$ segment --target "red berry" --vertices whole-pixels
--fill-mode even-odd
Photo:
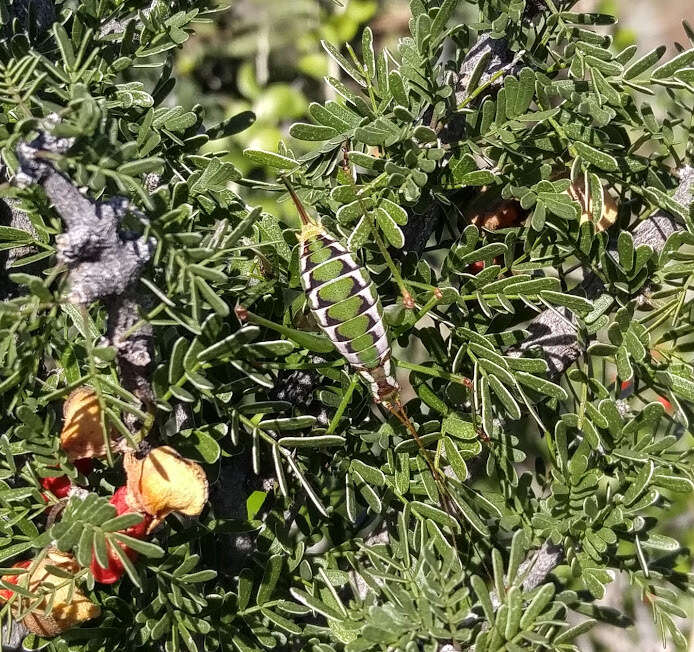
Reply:
[[[470,264],[466,269],[467,273],[472,274],[477,274],[484,269],[485,265],[485,261],[479,260],[481,261],[476,261]]]
[[[45,489],[52,492],[57,498],[66,498],[71,486],[71,481],[67,476],[63,475],[63,476],[41,478],[41,486]]]
[[[96,581],[103,584],[112,584],[118,581],[124,573],[125,569],[122,562],[115,552],[108,545],[108,566],[105,568],[101,566],[93,553],[90,569]],[[137,559],[137,553],[126,545],[119,542],[118,544],[125,552],[128,558],[134,561]]]
[[[143,520],[138,524],[126,529],[123,533],[134,538],[141,539],[145,538],[147,532],[152,520],[152,516],[148,514],[142,513],[137,510],[132,508],[128,502],[128,493],[127,486],[119,487],[109,501],[116,509],[118,515],[129,513],[139,513],[143,516]]]
[[[140,513],[144,519],[136,525],[123,530],[123,534],[139,539],[144,539],[153,517],[139,512],[128,503],[128,488],[124,486],[117,489],[109,501],[116,509],[118,515],[130,513]],[[122,576],[125,571],[123,563],[109,545],[108,550],[108,566],[105,568],[101,566],[93,555],[90,567],[96,581],[105,584],[111,584],[117,582]],[[138,555],[133,549],[122,543],[117,542],[131,561],[136,561]]]
[[[10,584],[16,585],[20,579],[21,575],[9,575],[7,576],[3,576],[2,580]],[[9,589],[0,589],[0,599],[9,600],[14,592]],[[30,567],[32,563],[32,560],[24,560],[13,565],[13,568],[21,568],[25,569]]]
[[[668,399],[662,396],[658,396],[657,401],[661,403],[667,412],[670,412],[672,409],[672,405]]]

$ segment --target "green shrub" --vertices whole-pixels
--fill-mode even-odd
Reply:
[[[615,51],[605,29],[610,15],[572,13],[573,0],[411,0],[410,35],[391,53],[375,50],[370,29],[344,51],[325,43],[342,77],[326,79],[337,99],[308,107],[311,121],[289,129],[309,152],[246,150],[248,162],[278,172],[267,183],[247,178],[207,142],[237,133],[253,122],[248,112],[209,125],[201,107],[176,107],[173,53],[215,9],[208,0],[37,2],[3,2],[0,54],[0,145],[5,178],[0,239],[7,267],[0,281],[0,497],[2,570],[51,546],[73,552],[82,569],[65,577],[102,608],[101,618],[47,640],[30,633],[24,647],[62,651],[199,650],[577,650],[576,638],[599,622],[625,628],[629,615],[598,603],[619,572],[648,604],[661,637],[685,647],[683,596],[692,591],[689,551],[668,519],[694,485],[689,424],[694,413],[690,289],[693,273],[694,32],[684,23],[689,45],[667,58],[664,49]],[[380,405],[311,319],[300,283],[295,229],[243,200],[250,188],[280,196],[282,175],[290,177],[310,211],[348,244],[378,286],[409,416],[446,484],[442,490],[407,430]],[[211,486],[210,501],[198,520],[172,515],[145,541],[131,543],[140,556],[112,586],[96,583],[88,567],[131,521],[115,521],[106,499],[124,482],[121,451],[165,444],[204,465]],[[62,402],[72,389],[92,386],[103,409],[102,429],[121,443],[85,477],[59,446]],[[61,513],[54,497],[43,497],[42,478],[64,474],[86,491],[72,491]],[[0,609],[8,630],[15,598]]]

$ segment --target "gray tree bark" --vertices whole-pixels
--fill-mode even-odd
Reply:
[[[137,282],[155,247],[155,240],[121,228],[121,222],[128,213],[139,214],[126,199],[117,197],[106,201],[95,201],[84,195],[41,154],[45,152],[64,153],[72,144],[71,139],[57,139],[44,130],[34,142],[19,144],[17,152],[21,167],[14,180],[18,186],[40,185],[67,228],[65,233],[56,238],[58,258],[69,270],[69,302],[85,306],[102,299],[108,308],[107,341],[116,348],[118,364],[124,388],[137,396],[148,409],[153,401],[150,376],[153,359],[152,328],[147,324],[134,328],[140,320],[140,306],[136,291]],[[134,433],[139,427],[137,420],[128,415],[125,422]]]

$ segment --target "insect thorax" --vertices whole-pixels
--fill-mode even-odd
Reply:
[[[379,366],[369,369],[365,368],[357,369],[360,376],[368,383],[374,398],[378,403],[397,403],[399,400],[400,387],[393,373],[392,364],[390,357],[390,351]]]

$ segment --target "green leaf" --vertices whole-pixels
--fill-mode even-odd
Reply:
[[[591,146],[576,140],[573,145],[580,156],[591,164],[602,170],[613,172],[619,170],[619,165],[616,159],[612,156]]]
[[[188,340],[184,337],[180,337],[175,342],[169,358],[169,363],[168,380],[169,384],[176,384],[184,373],[183,360],[189,346]]]
[[[382,199],[380,203],[380,208],[382,208],[397,225],[402,226],[407,224],[408,218],[407,211],[397,204],[387,199]]]
[[[364,215],[357,223],[348,239],[348,248],[353,251],[360,248],[368,241],[372,231],[370,220]]]
[[[521,413],[519,405],[511,393],[501,382],[495,375],[491,375],[487,378],[491,388],[500,400],[509,416],[513,420],[517,420],[521,418]]]
[[[317,449],[325,447],[338,446],[344,446],[345,440],[343,437],[335,435],[320,435],[318,436],[296,437],[283,437],[278,440],[278,444],[283,446],[295,448],[308,448]]]
[[[398,104],[407,108],[409,105],[409,99],[407,90],[402,75],[397,71],[391,71],[389,74],[389,88],[391,93]]]
[[[292,169],[298,166],[298,162],[288,157],[271,152],[263,150],[247,148],[243,152],[246,157],[259,165],[282,169]]]
[[[441,428],[443,433],[451,435],[456,438],[466,440],[471,440],[477,438],[476,426],[471,422],[466,420],[455,413],[450,413],[443,419]]]
[[[193,430],[186,438],[185,443],[186,449],[189,445],[197,453],[194,457],[208,464],[213,464],[218,461],[221,455],[221,446],[205,427]],[[194,455],[187,453],[190,457]]]
[[[430,519],[435,522],[448,527],[452,529],[453,532],[460,532],[460,527],[457,521],[444,511],[431,505],[418,501],[413,501],[409,504],[414,513],[421,517]]]
[[[571,198],[564,194],[559,193],[539,192],[538,197],[539,201],[548,209],[557,216],[570,221],[578,220],[580,216],[580,210],[577,204],[571,200]]]
[[[251,210],[247,214],[228,236],[226,243],[228,247],[232,247],[238,242],[241,237],[245,235],[256,221],[261,217],[262,211],[262,207],[256,207]]]
[[[328,41],[322,40],[321,44],[330,57],[356,82],[362,87],[366,87],[363,73],[359,70],[339,52],[337,48]]]
[[[493,623],[495,618],[494,609],[489,591],[483,580],[478,575],[473,575],[470,580],[471,585],[481,605],[486,618],[489,623]]]
[[[302,430],[312,426],[316,423],[316,418],[310,415],[301,415],[303,416],[269,419],[265,419],[259,422],[258,426],[264,429],[278,431],[287,431]]]
[[[115,532],[120,530],[124,530],[128,528],[136,525],[142,522],[143,518],[142,514],[138,513],[126,513],[111,519],[109,519],[100,526],[104,532]]]
[[[115,533],[111,535],[113,539],[122,543],[133,550],[147,557],[154,558],[163,558],[166,554],[164,550],[159,546],[151,542],[139,539],[120,533]],[[112,546],[112,548],[118,548],[121,546]]]
[[[444,437],[444,446],[447,460],[453,470],[460,481],[463,482],[468,479],[468,471],[464,459],[458,450],[455,443],[448,437]]]
[[[260,332],[260,329],[254,326],[245,326],[238,331],[228,336],[222,340],[200,351],[197,356],[197,360],[201,362],[221,357],[226,353],[232,352],[238,350],[243,344],[256,338]]]
[[[569,309],[579,315],[587,315],[593,308],[593,304],[588,300],[582,297],[576,295],[572,295],[546,290],[541,291],[541,297],[553,304],[563,306]]]
[[[598,622],[595,620],[589,619],[567,629],[554,638],[554,644],[559,644],[571,641],[579,636],[584,634],[591,630]]]
[[[300,140],[309,141],[321,141],[330,139],[338,135],[338,131],[332,127],[320,125],[315,125],[304,123],[296,123],[291,126],[289,132],[291,136]]]
[[[418,125],[414,130],[413,135],[419,142],[423,143],[427,143],[436,142],[438,137],[435,131],[429,127],[422,125]]]
[[[521,618],[523,613],[523,600],[521,594],[521,589],[517,586],[511,586],[506,597],[506,603],[508,606],[508,616],[505,624],[504,635],[507,640],[513,640],[519,630]]]
[[[568,396],[566,392],[562,387],[547,380],[521,371],[515,371],[515,378],[522,384],[527,386],[536,391],[546,395],[563,401],[567,400]]]
[[[494,183],[496,178],[493,172],[486,170],[474,170],[476,171],[469,172],[461,176],[459,180],[460,185],[465,186],[481,186]]]
[[[432,23],[431,33],[434,38],[440,37],[446,25],[454,10],[458,4],[458,0],[445,0],[439,8]]]
[[[628,67],[623,74],[623,78],[627,80],[633,79],[652,66],[660,60],[666,51],[666,46],[660,46],[653,49]]]
[[[301,346],[315,353],[329,353],[335,350],[331,341],[325,336],[295,329],[278,324],[248,311],[246,313],[246,319],[249,323],[256,324],[269,328],[292,340]]]
[[[366,464],[362,461],[356,458],[351,461],[350,468],[355,471],[367,482],[375,486],[381,487],[385,485],[386,479],[382,471],[372,466]]]
[[[362,33],[362,55],[366,72],[369,79],[374,79],[376,76],[376,65],[373,44],[373,34],[371,28],[367,26]]]
[[[516,576],[521,563],[526,551],[525,548],[526,544],[525,535],[522,530],[517,530],[514,534],[512,538],[506,577],[506,584],[510,586],[516,582]]]
[[[648,534],[648,539],[641,541],[643,547],[666,552],[675,552],[681,549],[681,544],[676,539],[660,534],[652,532]]]
[[[249,568],[243,568],[239,574],[237,596],[237,602],[239,610],[245,610],[250,603],[254,582],[254,572]]]
[[[255,122],[256,118],[255,114],[251,111],[244,111],[230,117],[214,126],[209,128],[206,133],[211,140],[227,137],[243,131],[249,127]]]
[[[347,154],[350,162],[355,165],[372,170],[379,170],[383,168],[384,163],[382,159],[357,151],[349,151]]]
[[[340,616],[336,611],[329,607],[322,601],[300,589],[292,588],[290,590],[291,595],[297,600],[308,607],[314,612],[319,614],[327,618],[332,619],[341,620]]]
[[[660,375],[666,382],[669,388],[678,396],[690,402],[694,402],[694,381],[671,372],[664,372]]]
[[[385,209],[379,206],[376,211],[376,221],[390,244],[397,249],[403,248],[405,241],[404,234],[395,221]]]
[[[524,630],[529,629],[532,625],[543,612],[552,600],[555,593],[555,588],[553,584],[549,583],[543,585],[537,592],[525,610],[521,618],[520,624],[520,628]]]
[[[660,66],[653,71],[651,75],[652,79],[658,80],[665,79],[674,75],[674,73],[689,66],[694,60],[694,48],[693,48],[681,53],[668,62]]]
[[[164,159],[157,157],[151,157],[128,162],[121,165],[118,169],[120,173],[135,177],[155,170],[161,169],[165,163]]]
[[[598,92],[611,104],[617,106],[621,105],[621,101],[619,93],[605,78],[597,69],[591,69],[591,76]]]
[[[634,503],[639,497],[648,487],[651,480],[654,474],[655,468],[653,462],[651,461],[643,465],[625,493],[623,501],[627,507]]]
[[[643,191],[647,199],[664,210],[682,219],[685,223],[689,221],[689,216],[684,206],[658,188],[652,187],[648,187]]]
[[[243,345],[241,349],[241,353],[253,355],[253,357],[274,358],[289,355],[295,348],[295,344],[288,340],[269,340],[267,341]]]
[[[71,40],[62,24],[56,22],[53,25],[53,31],[56,43],[57,43],[64,65],[67,70],[70,70],[75,66],[76,60],[74,49]]]
[[[280,577],[284,562],[282,555],[277,554],[272,556],[267,560],[258,591],[257,600],[257,605],[262,605],[270,600]]]
[[[30,244],[35,241],[34,240],[33,236],[28,232],[24,230],[6,226],[0,226],[0,242],[4,243],[8,243],[10,247],[0,245],[0,249],[2,249]]]
[[[452,500],[458,508],[461,514],[477,533],[484,537],[488,537],[490,534],[489,529],[472,506],[458,494],[452,494]]]
[[[267,608],[262,608],[261,612],[270,622],[291,634],[298,636],[302,634],[302,628],[290,619],[286,618]]]

